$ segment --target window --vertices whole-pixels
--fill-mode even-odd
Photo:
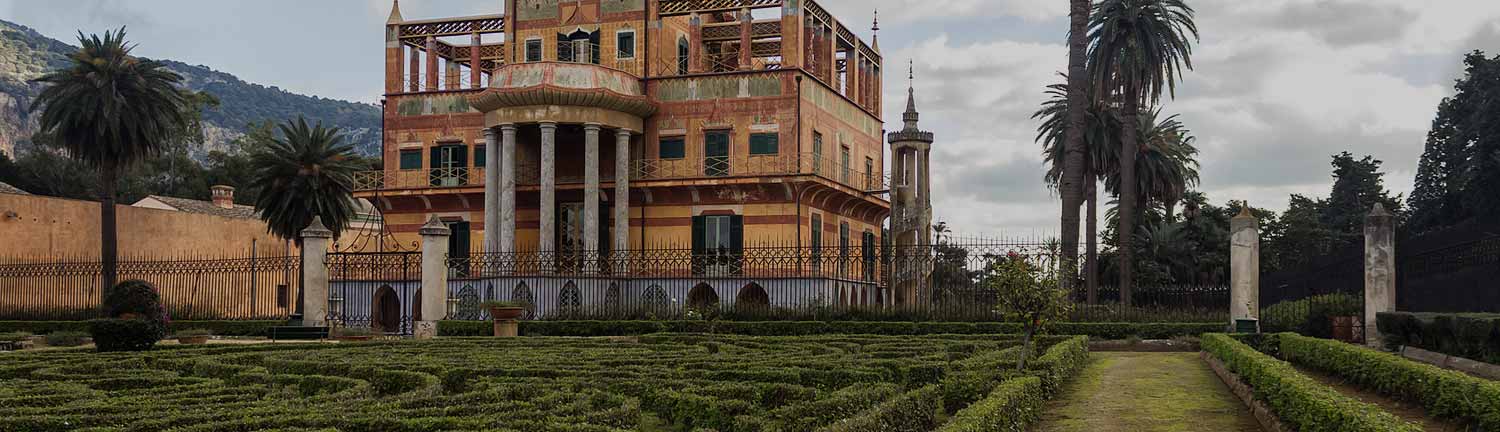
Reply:
[[[845,184],[848,184],[850,180],[850,171],[851,167],[850,162],[851,155],[849,146],[841,146],[841,159],[842,179]]]
[[[704,175],[712,177],[728,176],[731,170],[729,157],[730,153],[730,133],[726,131],[714,131],[705,133],[704,152]]]
[[[579,30],[569,34],[558,34],[558,46],[557,61],[600,64],[598,45],[599,47],[599,33]]]
[[[421,152],[418,150],[404,150],[400,152],[400,161],[399,168],[402,170],[418,170],[422,169],[423,165]]]
[[[847,275],[850,253],[850,227],[848,222],[841,222],[839,229],[839,268],[840,276]]]
[[[430,182],[432,186],[462,186],[466,184],[468,176],[467,169],[467,146],[460,144],[451,144],[431,147],[431,161]]]
[[[864,269],[864,280],[871,281],[875,280],[876,264],[876,236],[872,231],[867,230],[863,233],[862,240],[862,262]]]
[[[743,215],[703,215],[693,217],[692,230],[693,252],[693,269],[695,274],[714,273],[737,273],[741,266],[739,265],[743,255]]]
[[[750,149],[749,151],[751,155],[774,155],[779,153],[778,147],[779,135],[775,133],[759,133],[757,134],[752,134],[750,140]]]
[[[616,47],[617,45],[617,59],[631,59],[635,58],[635,30],[622,30],[617,33]]]
[[[680,37],[678,44],[678,75],[684,75],[688,73],[689,69],[689,56],[690,54],[689,43],[686,37]]]
[[[823,224],[821,215],[817,214],[812,214],[810,223],[811,235],[811,239],[810,243],[811,249],[811,263],[814,270],[821,269],[821,253],[823,234]]]
[[[480,168],[486,167],[487,163],[486,145],[476,145],[474,148],[474,155],[473,159],[475,167]]]
[[[537,62],[542,61],[542,41],[539,37],[526,40],[525,45],[525,58],[527,62]]]
[[[823,163],[822,160],[823,136],[820,132],[814,131],[813,138],[813,169],[815,174],[823,172],[822,171],[821,167]]]
[[[865,157],[865,173],[866,189],[870,190],[879,189],[879,185],[877,184],[878,174],[875,169],[874,164],[874,160],[869,157]]]
[[[663,137],[659,142],[659,159],[681,159],[685,157],[685,137]]]

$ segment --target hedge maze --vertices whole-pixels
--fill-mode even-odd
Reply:
[[[1040,402],[1087,361],[1086,337],[1043,337],[1025,372],[1014,370],[1020,349],[1015,339],[996,335],[763,337],[662,334],[625,339],[571,338],[447,338],[421,342],[239,346],[163,347],[144,353],[95,353],[84,349],[19,353],[0,356],[0,431],[238,431],[243,430],[484,431],[818,431],[946,431],[1019,430],[1036,415]]]

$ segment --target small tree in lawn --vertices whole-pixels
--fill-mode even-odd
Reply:
[[[1024,331],[1022,343],[1023,347],[1017,369],[1024,370],[1028,356],[1031,354],[1033,337],[1048,324],[1066,317],[1072,307],[1068,292],[1060,283],[1059,275],[1071,273],[1061,271],[1037,257],[1031,257],[1010,251],[1006,257],[995,259],[990,265],[983,280],[984,286],[997,293],[998,302],[996,308],[1007,320],[1018,320],[1023,323]]]

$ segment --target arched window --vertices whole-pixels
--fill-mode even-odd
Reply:
[[[768,309],[770,304],[769,297],[765,289],[758,284],[754,283],[750,283],[740,289],[736,296],[734,307],[738,311],[744,311],[753,312],[764,311]]]
[[[530,288],[525,281],[521,281],[511,293],[511,301],[517,302],[523,304],[525,309],[524,319],[533,319],[535,316],[535,299]]]
[[[691,308],[702,308],[717,307],[720,302],[719,297],[713,288],[705,282],[699,284],[690,290],[687,299],[687,306]]]
[[[672,303],[665,290],[660,285],[652,285],[644,291],[641,299],[646,313],[654,315],[659,315],[664,314],[669,311]]]
[[[558,313],[565,318],[579,318],[582,312],[581,301],[581,293],[575,282],[569,280],[559,292],[557,301],[558,307]]]
[[[686,75],[689,70],[689,61],[690,47],[688,39],[685,37],[680,37],[678,43],[678,75]]]

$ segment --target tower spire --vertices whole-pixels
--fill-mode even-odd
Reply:
[[[879,46],[878,33],[880,30],[878,18],[878,8],[874,10],[874,20],[872,28],[873,35],[872,38],[872,47],[875,51],[879,52]]]
[[[399,6],[399,0],[394,0],[392,9],[389,17],[387,23],[389,25],[394,24],[398,24],[404,21]]]
[[[909,60],[908,80],[909,79],[907,108],[903,116],[905,124],[905,130],[916,131],[918,130],[917,124],[919,119],[919,114],[916,108],[914,90],[914,60]]]

